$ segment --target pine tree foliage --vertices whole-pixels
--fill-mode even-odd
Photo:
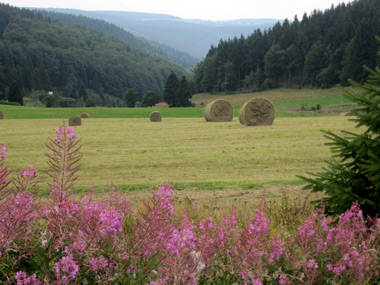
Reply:
[[[369,79],[363,84],[350,80],[351,85],[360,89],[362,92],[355,92],[353,89],[346,91],[345,97],[359,106],[352,112],[357,116],[353,121],[357,122],[357,127],[362,133],[343,132],[343,137],[325,130],[325,137],[329,139],[328,144],[336,159],[329,162],[322,172],[314,174],[314,178],[301,177],[309,183],[305,188],[312,189],[312,192],[324,192],[323,199],[315,201],[319,203],[323,200],[327,213],[332,214],[339,214],[345,212],[356,201],[361,205],[364,214],[373,217],[380,214],[380,68],[371,69],[365,66],[364,68],[369,74]],[[377,38],[380,44],[380,37]]]
[[[166,82],[164,90],[163,97],[164,101],[170,106],[168,107],[177,107],[179,82],[179,80],[175,73],[172,71],[169,76]]]
[[[180,80],[175,73],[171,72],[166,82],[163,98],[166,103],[171,107],[189,107],[193,105],[190,100],[192,97],[191,89],[190,85],[185,76],[182,76]]]
[[[182,77],[179,82],[178,93],[178,99],[177,101],[178,107],[188,107],[192,106],[192,104],[190,100],[192,97],[192,93],[191,95],[189,84],[185,76],[182,76]]]
[[[356,0],[346,4],[342,3],[322,11],[314,10],[310,15],[304,14],[300,22],[296,15],[293,21],[285,20],[264,31],[258,29],[246,37],[221,40],[217,46],[212,46],[203,61],[198,64],[194,72],[194,81],[196,92],[227,92],[240,90],[242,82],[245,89],[260,91],[264,88],[289,87],[318,87],[327,88],[339,84],[346,85],[349,77],[361,83],[365,82],[367,76],[361,67],[365,65],[373,69],[376,65],[377,45],[375,35],[380,35],[380,0]],[[259,78],[251,80],[250,73],[259,70],[263,71]]]

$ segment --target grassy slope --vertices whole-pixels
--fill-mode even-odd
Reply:
[[[230,95],[217,95],[205,93],[199,94],[194,95],[192,99],[196,106],[200,106],[216,99],[224,99],[230,101],[233,107],[239,107],[245,102],[254,97],[263,97],[268,99],[275,103],[280,102],[290,102],[294,100],[305,99],[317,98],[332,97],[342,95],[343,91],[339,88],[321,89],[292,89],[280,88],[276,89],[267,91],[251,93],[246,93]]]

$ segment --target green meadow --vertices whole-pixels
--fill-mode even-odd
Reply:
[[[104,108],[100,107],[82,108],[53,108],[0,105],[0,109],[5,115],[5,119],[67,119],[74,115],[78,116],[82,113],[89,113],[92,118],[104,119],[105,118],[148,118],[151,112],[157,110],[161,112],[164,118],[202,118],[204,105],[212,101],[219,99],[223,99],[229,101],[234,108],[234,116],[238,117],[239,108],[247,101],[255,97],[263,97],[271,100],[276,108],[278,117],[290,117],[307,116],[332,115],[352,109],[348,102],[343,95],[344,91],[339,88],[321,89],[278,89],[262,92],[236,94],[232,95],[214,94],[197,94],[193,96],[192,101],[196,107],[190,108]],[[301,108],[302,104],[307,107],[315,107],[319,104],[322,109],[318,112],[295,112],[294,109]]]

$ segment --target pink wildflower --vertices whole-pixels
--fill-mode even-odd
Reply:
[[[63,139],[64,134],[63,133],[63,127],[61,127],[56,131],[57,137],[55,138],[55,142],[58,144],[60,144]],[[73,129],[69,127],[66,127],[66,128],[68,132],[68,137],[69,141],[70,141],[77,138],[75,133]]]
[[[1,159],[4,160],[5,160],[6,148],[7,147],[3,147],[1,150]]]
[[[314,259],[310,259],[307,264],[308,269],[309,268],[312,268],[317,269],[318,267],[318,265]]]
[[[172,187],[173,186],[167,183],[165,184],[159,187],[159,188],[156,194],[155,193],[155,198],[161,201],[161,208],[167,212],[170,214],[168,215],[173,215],[174,211],[174,205],[173,205],[171,196],[172,196],[174,192]]]
[[[22,178],[26,177],[30,177],[32,179],[37,177],[37,171],[32,165],[28,165],[29,169],[25,169],[20,172],[20,174]]]
[[[19,271],[18,271],[15,276],[16,282],[17,280],[17,285],[28,284],[32,284],[36,285],[39,284],[43,284],[36,278],[36,274],[34,274],[28,277],[28,276],[25,272]]]
[[[75,133],[73,129],[68,127],[67,128],[67,129],[69,133],[69,139],[70,141],[77,138]]]
[[[111,210],[101,210],[103,211],[99,214],[100,218],[99,224],[103,225],[106,227],[100,231],[104,237],[106,233],[120,233],[122,230],[122,223],[124,215],[125,214],[109,209]]]
[[[59,281],[61,279],[64,280],[68,278],[75,278],[79,268],[78,266],[73,259],[73,257],[70,253],[70,255],[63,257],[58,261],[60,262],[55,263],[56,269],[56,276]],[[64,273],[61,277],[61,272]]]
[[[90,259],[91,269],[94,272],[96,272],[100,270],[105,269],[108,265],[108,260],[106,258],[100,257],[102,258],[92,258]]]

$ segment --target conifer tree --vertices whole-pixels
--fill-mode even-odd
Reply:
[[[356,92],[352,89],[346,92],[345,97],[360,106],[352,111],[357,116],[353,120],[357,123],[357,127],[363,128],[365,132],[359,133],[343,132],[343,137],[324,130],[325,136],[331,141],[326,144],[331,146],[331,150],[337,159],[329,162],[326,168],[318,174],[314,174],[314,178],[301,177],[309,183],[305,188],[312,189],[312,192],[324,192],[323,203],[328,214],[339,214],[345,212],[356,200],[360,205],[364,214],[373,217],[380,214],[380,86],[380,68],[377,67],[373,70],[365,66],[364,69],[369,72],[369,78],[367,82],[363,84],[350,80],[351,85],[360,88],[361,92]],[[380,43],[380,37],[377,38]]]
[[[191,102],[188,100],[191,99],[192,95],[189,88],[189,84],[185,76],[182,76],[181,80],[179,82],[178,94],[178,98],[177,103],[178,107],[189,107],[191,106]]]
[[[179,84],[179,80],[175,73],[172,71],[169,76],[166,83],[164,90],[163,97],[164,101],[170,106],[168,107],[176,107],[177,105],[178,90]]]

